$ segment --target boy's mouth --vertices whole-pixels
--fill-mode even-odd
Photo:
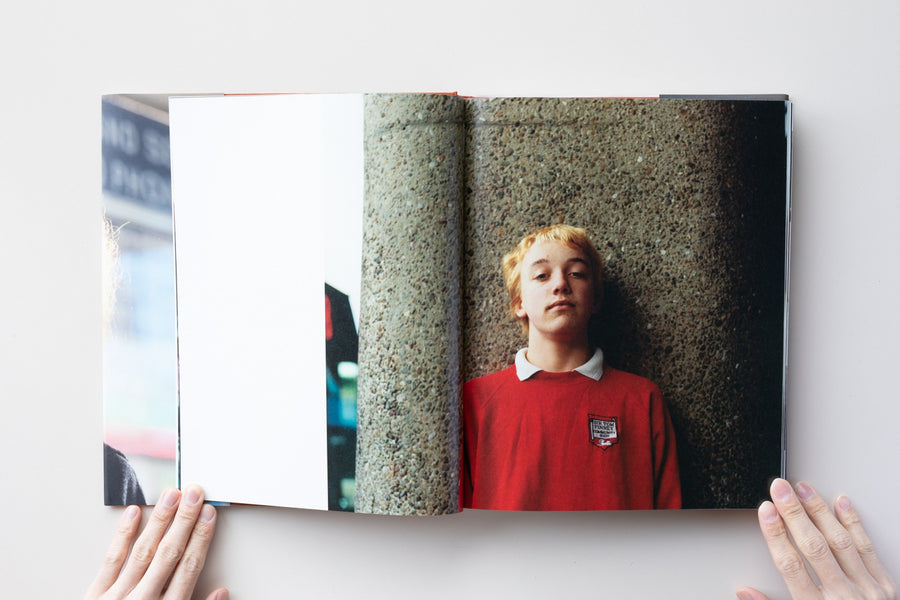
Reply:
[[[548,310],[571,308],[575,306],[571,301],[565,300],[562,300],[555,302],[548,306],[547,309]]]

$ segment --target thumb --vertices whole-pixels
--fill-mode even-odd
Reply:
[[[753,588],[747,587],[742,587],[735,591],[737,596],[741,600],[769,600],[768,596],[757,590]]]

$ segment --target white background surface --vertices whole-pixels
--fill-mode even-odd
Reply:
[[[900,57],[900,5],[893,0],[846,2],[597,1],[431,3],[393,0],[324,3],[172,1],[154,3],[34,1],[6,6],[0,21],[0,283],[0,450],[3,462],[0,495],[0,597],[78,598],[97,567],[120,511],[101,507],[100,94],[117,92],[454,91],[476,95],[653,95],[664,93],[787,92],[795,102],[793,271],[788,421],[788,473],[815,482],[828,498],[845,491],[854,499],[894,576],[900,575],[900,520],[896,514],[900,483],[897,384],[900,272],[897,267]],[[777,597],[786,597],[757,532],[753,511],[577,514],[497,514],[472,511],[458,517],[429,519],[352,516],[273,508],[234,507],[221,510],[219,530],[199,591],[227,583],[236,598],[572,598],[607,594],[617,598],[729,598],[739,584],[755,584]]]

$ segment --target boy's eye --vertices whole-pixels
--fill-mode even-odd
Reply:
[[[537,273],[534,278],[537,280],[543,280],[547,279],[548,275],[545,273]]]
[[[570,275],[571,276],[575,278],[585,278],[586,274],[582,272],[571,272]]]

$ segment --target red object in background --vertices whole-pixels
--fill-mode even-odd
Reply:
[[[329,298],[327,294],[325,296],[325,323],[326,341],[332,339],[333,335],[333,330],[331,312],[331,303]]]
[[[103,442],[127,454],[135,454],[164,459],[175,460],[178,446],[177,435],[174,431],[158,428],[123,425],[107,425],[104,432]]]

